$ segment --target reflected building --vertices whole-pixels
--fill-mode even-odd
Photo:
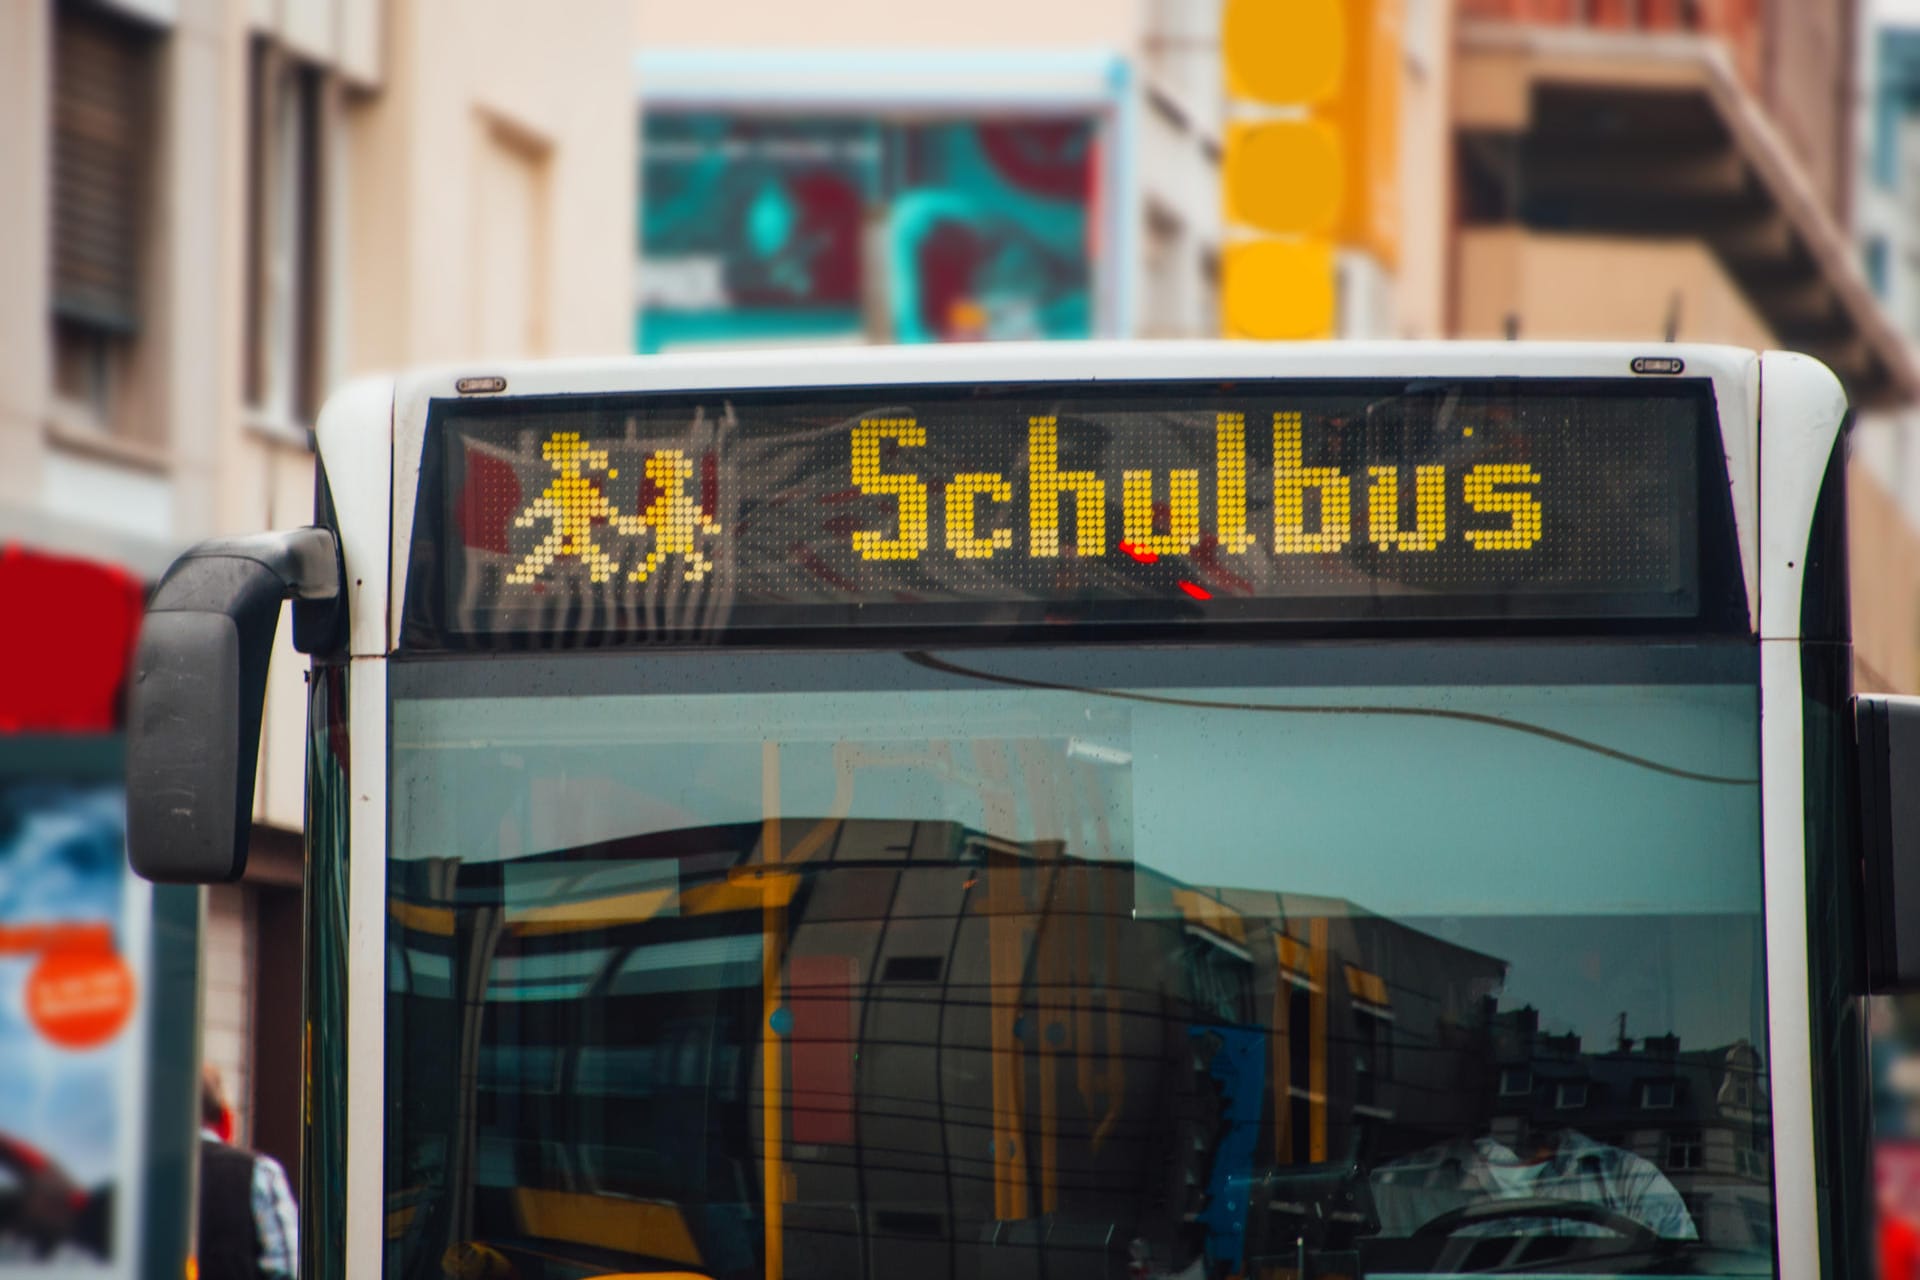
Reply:
[[[1008,842],[950,822],[790,819],[673,831],[506,862],[396,861],[392,879],[392,1035],[413,1067],[464,1085],[392,1121],[389,1226],[407,1275],[432,1274],[452,1246],[609,1261],[637,1256],[726,1276],[768,1275],[776,1252],[784,1275],[1089,1276],[1240,1271],[1293,1248],[1296,1230],[1277,1226],[1269,1175],[1310,1166],[1357,1169],[1452,1135],[1487,1131],[1505,963],[1333,898],[1191,887],[1130,861],[1073,858],[1060,841]]]
[[[1510,1149],[1525,1150],[1534,1135],[1567,1129],[1641,1157],[1658,1169],[1680,1193],[1701,1237],[1767,1251],[1773,1245],[1770,1106],[1761,1051],[1747,1040],[1705,1049],[1686,1049],[1676,1034],[1653,1035],[1635,1041],[1622,1033],[1606,1049],[1585,1050],[1578,1034],[1542,1031],[1540,1010],[1525,1007],[1493,1016],[1491,1064],[1480,1076],[1488,1122],[1483,1131]]]

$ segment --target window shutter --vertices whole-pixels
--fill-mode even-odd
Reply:
[[[150,37],[137,27],[104,14],[63,5],[57,9],[53,95],[53,310],[60,319],[128,333],[137,327],[145,161],[151,117]]]

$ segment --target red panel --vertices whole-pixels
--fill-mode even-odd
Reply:
[[[794,1144],[851,1144],[854,1140],[854,1021],[853,996],[858,967],[854,957],[842,955],[790,956],[788,963],[788,1002],[795,1016],[791,1036],[791,1131]]]
[[[108,732],[121,726],[124,685],[143,608],[144,590],[136,578],[116,568],[9,547],[0,548],[0,732]]]
[[[464,488],[455,501],[454,519],[460,528],[465,545],[476,549],[508,554],[508,525],[522,510],[523,496],[517,475],[508,462],[470,448],[466,458],[466,478]]]
[[[1920,1145],[1908,1141],[1883,1139],[1876,1144],[1875,1157],[1876,1190],[1878,1203],[1879,1239],[1883,1280],[1906,1280],[1920,1274]]]

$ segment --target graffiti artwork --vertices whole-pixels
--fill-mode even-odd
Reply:
[[[709,111],[653,112],[644,116],[638,350],[649,352],[684,346],[806,339],[899,342],[1089,337],[1094,334],[1093,228],[1097,222],[1101,127],[1089,116],[918,121]]]

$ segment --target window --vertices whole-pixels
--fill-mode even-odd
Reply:
[[[130,433],[147,420],[130,388],[140,327],[144,246],[151,206],[146,159],[153,151],[156,110],[152,36],[144,28],[99,11],[62,3],[56,10],[53,75],[51,318],[54,398],[61,417],[98,429]]]
[[[941,981],[943,969],[943,957],[936,955],[896,955],[887,959],[883,973],[883,982],[934,983]]]
[[[1142,337],[1185,337],[1190,333],[1182,283],[1182,266],[1190,259],[1183,251],[1185,240],[1180,220],[1158,205],[1150,203],[1147,208],[1143,303],[1141,317]]]
[[[1217,337],[1222,335],[1222,304],[1220,290],[1221,273],[1220,260],[1217,252],[1209,251],[1202,254],[1199,277],[1198,337]]]
[[[1876,234],[1868,237],[1863,248],[1863,269],[1873,293],[1883,301],[1887,298],[1889,290],[1889,250],[1886,237]]]
[[[1667,1136],[1665,1165],[1668,1169],[1678,1171],[1698,1170],[1704,1166],[1704,1145],[1700,1130],[1673,1130]]]
[[[263,39],[254,45],[251,78],[247,357],[245,371],[245,399],[257,422],[280,428],[306,427],[314,420],[325,385],[320,346],[323,323],[321,232],[324,212],[322,133],[325,82],[320,71],[288,59]]]
[[[1287,999],[1287,1020],[1290,1080],[1295,1088],[1307,1088],[1311,1075],[1311,1062],[1312,993],[1304,987],[1290,984]]]
[[[1727,776],[1757,755],[1751,649],[1660,646],[1657,667],[1625,646],[1554,643],[1460,655],[1454,646],[1261,647],[980,647],[934,668],[886,651],[691,653],[644,665],[623,652],[396,661],[391,679],[389,925],[413,949],[505,921],[497,947],[452,949],[453,979],[431,991],[389,992],[388,1193],[409,1194],[409,1171],[465,1142],[535,1132],[590,1175],[521,1165],[521,1189],[673,1202],[691,1240],[716,1276],[756,1275],[767,1214],[760,1116],[784,1113],[788,1134],[828,1123],[860,1141],[781,1144],[792,1180],[785,1221],[820,1223],[811,1274],[852,1275],[887,1249],[878,1214],[939,1214],[923,1271],[982,1280],[1007,1266],[973,1244],[1045,1217],[1037,1170],[1051,1159],[1056,1222],[1108,1225],[1121,1202],[1156,1239],[1180,1240],[1224,1153],[1249,1176],[1364,1152],[1383,1245],[1433,1261],[1447,1242],[1417,1238],[1448,1160],[1487,1137],[1525,1155],[1528,1136],[1562,1128],[1624,1151],[1638,1083],[1674,1072],[1614,1049],[1616,1023],[1672,1025],[1680,1062],[1711,1061],[1765,1036],[1758,802],[1754,789],[1688,784],[1661,805],[1676,779],[1487,725],[1541,723],[1615,744],[1672,747],[1660,761]],[[1730,1210],[1662,1246],[1663,1271],[1768,1269]],[[436,1209],[384,1242],[392,1275],[434,1275],[460,1229]],[[475,1076],[487,1053],[512,1050],[575,1063],[563,1096]],[[857,974],[827,1035],[812,964]],[[448,1179],[439,1203],[474,1220],[499,1198]],[[1704,1141],[1694,1133],[1647,1153],[1662,1168],[1697,1168]],[[1477,717],[1408,728],[1385,709],[1439,706]],[[1261,707],[1351,707],[1303,732]],[[611,982],[553,982],[611,945]],[[521,882],[595,885],[593,898],[517,891]],[[922,983],[885,980],[890,960],[921,958]],[[1197,1240],[1154,1270],[1205,1270]],[[605,877],[636,862],[652,869],[643,891]],[[533,1261],[525,1280],[558,1280],[564,1268]],[[770,1103],[763,1062],[786,1063]],[[1473,683],[1512,669],[1537,683]],[[1767,1202],[1770,1188],[1741,1179],[1738,1192]],[[473,1078],[471,1108],[446,1087]],[[1589,953],[1636,963],[1567,964]]]
[[[1378,1011],[1364,1006],[1356,1006],[1353,1013],[1355,1039],[1353,1069],[1355,1073],[1356,1101],[1365,1106],[1379,1105],[1378,1087],[1381,1081],[1391,1081],[1393,1077],[1392,1050],[1392,1020]]]
[[[1735,1170],[1740,1176],[1762,1181],[1769,1176],[1769,1137],[1765,1132],[1749,1131],[1737,1135],[1735,1145]]]
[[[1642,1109],[1653,1110],[1671,1109],[1674,1105],[1676,1092],[1674,1083],[1670,1081],[1648,1081],[1640,1086],[1640,1105]]]

